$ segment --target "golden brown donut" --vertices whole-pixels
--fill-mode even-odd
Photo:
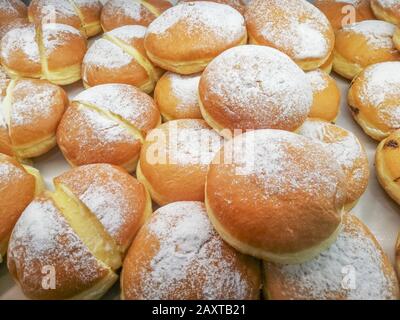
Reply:
[[[204,70],[208,63],[214,58],[224,51],[230,48],[247,43],[247,35],[246,28],[243,16],[236,10],[229,6],[216,3],[215,2],[200,2],[182,3],[166,11],[150,24],[148,28],[145,40],[145,48],[150,59],[157,65],[164,69],[181,74],[192,74]]]
[[[333,68],[335,72],[344,77],[351,80],[356,76],[364,69],[368,66],[376,63],[388,61],[396,61],[400,60],[400,54],[396,49],[393,42],[393,37],[395,30],[395,26],[387,22],[375,20],[367,20],[358,23],[346,26],[336,33],[336,37]]]
[[[27,16],[27,8],[25,4],[20,0],[0,0],[0,25],[7,24],[16,19],[22,18],[26,18]]]
[[[160,78],[162,72],[159,68],[154,67],[147,57],[144,47],[144,37],[146,32],[146,28],[142,26],[134,26],[131,25],[118,28],[104,34],[101,39],[96,40],[89,49],[84,58],[82,68],[82,76],[84,85],[86,88],[102,84],[111,83],[120,83],[133,85],[147,93],[152,92],[158,79]]]
[[[255,44],[273,47],[285,53],[295,61],[302,69],[307,71],[317,69],[328,60],[333,50],[334,44],[334,32],[327,18],[316,8],[311,4],[305,0],[254,0],[248,6],[245,14],[250,43]]]
[[[382,20],[398,25],[400,25],[400,2],[399,2],[395,0],[371,0],[371,7],[375,15],[378,19]]]
[[[23,159],[28,158],[37,157],[47,152],[56,145],[56,131],[59,123],[68,104],[68,99],[65,91],[60,87],[45,80],[31,79],[10,80],[5,90],[6,95],[3,100],[0,111],[0,152]]]
[[[219,150],[223,142],[221,137],[202,120],[193,120],[186,119],[167,122],[154,130],[148,135],[143,145],[137,170],[137,177],[148,189],[153,200],[160,205],[164,205],[178,201],[204,201],[204,188],[208,166],[214,156]]]
[[[241,0],[180,0],[179,3],[187,2],[204,1],[209,1],[218,3],[228,5],[232,7],[238,11],[243,15],[244,15],[246,7],[244,2]]]
[[[400,107],[399,103],[400,95],[400,62],[385,62],[369,66],[360,74],[353,81],[348,94],[348,103],[353,116],[356,121],[369,136],[376,140],[380,141],[386,138],[394,131],[400,128]]]
[[[55,179],[56,192],[47,192],[38,197],[28,206],[17,223],[10,240],[8,252],[8,267],[11,274],[19,284],[26,296],[33,299],[98,299],[119,279],[115,271],[121,267],[123,256],[140,226],[151,213],[151,203],[143,186],[121,168],[105,164],[85,166],[75,169]]]
[[[331,154],[333,159],[337,161],[342,168],[345,175],[347,184],[346,191],[346,198],[345,207],[346,211],[350,211],[356,204],[365,191],[368,185],[369,175],[369,167],[368,158],[365,150],[356,136],[351,132],[328,122],[316,119],[308,119],[297,132],[304,136],[322,144]]]
[[[60,124],[57,133],[57,142],[67,161],[73,166],[78,166],[93,163],[108,163],[122,166],[130,172],[135,171],[141,147],[147,133],[161,122],[160,114],[152,98],[133,86],[121,84],[107,84],[93,87],[81,93],[73,99]]]
[[[323,13],[324,13],[330,22],[335,32],[339,30],[344,26],[350,24],[366,20],[371,20],[376,19],[371,9],[370,4],[370,0],[315,0],[314,5]]]
[[[346,183],[344,174],[338,163],[321,144],[299,135],[290,132],[277,130],[256,130],[236,137],[225,144],[224,148],[217,154],[208,171],[206,186],[206,206],[211,221],[222,238],[239,251],[269,261],[292,264],[304,262],[311,259],[331,245],[335,240],[340,229],[342,213],[346,198]]]
[[[230,137],[235,130],[278,129],[294,131],[306,120],[312,105],[312,88],[305,74],[289,57],[275,49],[264,46],[247,45],[233,48],[226,51],[211,62],[201,76],[199,88],[199,99],[202,115],[209,125],[226,137]]]
[[[122,299],[131,300],[145,300],[149,299],[164,300],[252,300],[259,299],[261,279],[259,262],[253,258],[242,255],[234,250],[223,241],[214,230],[208,219],[204,204],[200,202],[177,202],[163,207],[156,211],[141,230],[132,245],[124,262],[121,279]]]
[[[331,122],[335,122],[338,116],[340,111],[340,107],[341,93],[339,89],[335,80],[322,70],[318,69],[307,73],[306,74],[311,84],[313,91],[313,102],[309,116],[311,118],[317,118]]]
[[[166,10],[172,7],[171,1],[165,0],[108,0],[104,6],[101,16],[101,24],[105,32],[127,25],[141,25],[146,27]]]
[[[329,249],[310,261],[299,265],[280,265],[269,263],[264,263],[265,284],[264,289],[265,297],[272,300],[398,300],[399,296],[398,282],[392,264],[370,230],[358,218],[350,214],[343,218],[343,228],[336,241]]]
[[[57,23],[69,25],[79,30],[87,37],[91,37],[96,35],[102,31],[100,20],[100,16],[102,8],[102,3],[98,0],[32,0],[28,9],[28,16],[30,21],[38,25],[45,23]]]
[[[47,24],[36,27],[33,23],[19,28],[14,28],[7,33],[1,40],[0,45],[0,60],[9,75],[14,78],[20,77],[39,78],[48,80],[53,83],[61,85],[68,85],[81,79],[81,64],[86,51],[86,40],[78,30],[70,26],[62,24]]]
[[[9,238],[14,227],[19,217],[23,211],[36,195],[42,191],[43,187],[43,182],[38,171],[30,166],[23,166],[14,159],[6,155],[0,153],[0,264],[6,252]]]
[[[390,196],[393,200],[400,204],[400,130],[397,130],[379,144],[376,154],[376,169],[378,180],[383,188]]]
[[[181,75],[167,71],[160,79],[157,83],[154,93],[154,99],[159,108],[164,120],[169,121],[179,119],[202,119],[198,98],[198,88],[201,74],[185,75]]]

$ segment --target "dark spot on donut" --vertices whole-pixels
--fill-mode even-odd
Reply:
[[[354,107],[350,106],[350,110],[351,110],[353,114],[358,115],[360,111],[359,109]]]
[[[389,140],[385,145],[385,148],[390,148],[395,149],[399,148],[399,143],[397,141],[393,140]]]
[[[400,182],[400,177],[399,177],[393,181],[395,182],[396,183]]]

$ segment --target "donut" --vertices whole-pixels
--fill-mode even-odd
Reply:
[[[116,272],[121,266],[125,252],[137,231],[151,213],[151,202],[142,185],[121,168],[105,164],[95,164],[74,169],[55,179],[55,192],[46,192],[35,198],[22,214],[12,233],[8,249],[8,269],[27,297],[33,299],[98,299],[119,279]]]
[[[28,10],[28,17],[30,21],[38,25],[46,23],[57,23],[69,25],[81,31],[81,33],[87,37],[91,37],[99,34],[102,30],[100,22],[100,16],[102,8],[101,1],[97,0],[31,0]]]
[[[163,117],[167,121],[182,119],[202,119],[202,117],[198,100],[198,88],[201,74],[185,75],[181,75],[170,72],[166,72],[157,83],[154,93],[154,99]]]
[[[83,60],[82,71],[82,77],[84,85],[87,88],[101,84],[112,83],[120,83],[133,85],[145,92],[149,93],[153,91],[156,83],[161,75],[161,70],[153,66],[147,57],[144,47],[144,37],[146,32],[146,28],[142,26],[130,26],[132,25],[118,28],[106,33],[99,39],[94,42],[87,52]]]
[[[204,201],[204,189],[208,166],[211,161],[219,150],[223,142],[221,137],[202,120],[188,119],[182,119],[168,122],[153,130],[147,137],[143,145],[137,170],[137,177],[148,189],[153,200],[160,205],[164,205],[178,201]]]
[[[240,254],[225,243],[214,230],[208,219],[204,204],[200,202],[176,202],[161,208],[156,211],[139,232],[132,245],[123,264],[121,280],[122,299],[129,300],[253,300],[259,299],[261,279],[259,262],[255,259]]]
[[[146,27],[155,19],[166,10],[172,7],[171,1],[165,0],[108,0],[104,6],[101,15],[101,24],[104,31],[107,32],[126,25],[141,25]]]
[[[400,52],[400,28],[398,27],[397,27],[394,34],[393,39],[394,44],[398,51],[399,50]]]
[[[400,4],[398,1],[394,0],[371,0],[371,7],[375,15],[378,19],[382,20],[398,25],[400,25]]]
[[[60,87],[45,80],[31,79],[22,79],[18,80],[11,80],[3,91],[5,95],[0,111],[0,152],[22,159],[37,157],[46,153],[56,145],[56,131],[59,123],[68,104],[68,100],[66,92]]]
[[[394,46],[393,37],[395,30],[395,26],[387,22],[375,20],[368,20],[349,25],[340,30],[336,34],[336,38],[334,54],[333,70],[337,73],[345,78],[352,80],[356,76],[364,69],[368,66],[377,63],[389,61],[396,61],[400,60],[400,54]]]
[[[205,200],[208,214],[213,225],[224,240],[240,252],[268,261],[287,264],[295,264],[310,260],[328,247],[335,241],[341,226],[341,219],[346,197],[346,183],[345,176],[340,166],[323,145],[310,139],[291,132],[267,129],[248,132],[238,136],[227,142],[211,163],[207,174]]]
[[[329,20],[335,32],[339,30],[346,25],[366,20],[374,20],[375,18],[370,6],[370,0],[317,0],[313,3]]]
[[[218,3],[228,5],[232,7],[238,11],[243,15],[244,15],[246,7],[244,2],[241,0],[180,0],[179,3],[187,2],[204,1],[209,1]]]
[[[135,171],[141,147],[147,133],[161,122],[160,114],[152,98],[135,87],[122,84],[107,84],[93,87],[77,95],[72,101],[61,121],[57,133],[57,141],[60,149],[68,162],[73,166],[95,163],[108,163],[121,166],[130,172]]]
[[[12,158],[6,155],[0,153],[0,227],[0,264],[5,255],[9,239],[12,231],[19,217],[27,206],[33,200],[34,196],[40,193],[43,188],[43,182],[38,171],[31,167],[22,165]]]
[[[339,115],[340,109],[341,93],[337,84],[335,80],[322,70],[318,69],[317,70],[311,71],[306,74],[311,84],[313,92],[313,102],[309,116],[311,118],[317,118],[331,122],[335,122]]]
[[[203,2],[195,2],[183,3],[166,11],[151,23],[148,28],[144,43],[149,58],[157,65],[166,70],[181,74],[191,74],[203,71],[210,61],[224,51],[230,48],[247,43],[247,32],[243,16],[236,10],[229,6],[212,2]]]
[[[302,264],[294,265],[281,265],[265,262],[264,267],[264,295],[272,300],[399,300],[399,294],[398,283],[395,272],[388,258],[370,230],[355,216],[349,214],[343,218],[343,227],[336,242],[327,250],[312,260]]]
[[[327,18],[315,7],[305,0],[253,0],[248,6],[245,15],[250,42],[252,44],[263,45],[273,47],[285,53],[297,63],[302,69],[307,71],[317,69],[328,60],[333,50],[334,44],[334,32]]]
[[[64,85],[73,83],[81,79],[81,64],[86,51],[86,40],[78,30],[70,26],[62,24],[47,24],[36,27],[33,23],[28,25],[12,29],[1,39],[0,46],[0,60],[9,75],[14,78],[23,77],[46,79],[55,84]]]
[[[363,194],[368,186],[369,174],[369,167],[368,158],[365,150],[356,136],[351,132],[328,122],[316,119],[308,119],[298,131],[298,133],[317,142],[320,142],[331,154],[333,159],[337,161],[342,168],[345,175],[347,184],[346,191],[346,198],[345,207],[346,211],[350,211],[356,204],[358,200]]]
[[[311,108],[313,96],[311,86],[305,74],[288,56],[274,49],[263,46],[248,45],[236,47],[226,51],[212,61],[201,76],[199,87],[199,101],[202,115],[209,125],[226,137],[230,137],[235,130],[278,129],[293,131],[300,127],[307,117]]]
[[[393,200],[400,204],[400,161],[399,163],[400,155],[400,130],[395,131],[379,144],[376,154],[376,171],[378,179],[381,185]]]
[[[0,0],[0,26],[6,24],[7,24],[16,19],[22,18],[26,18],[27,16],[27,8],[25,4],[20,0]]]
[[[400,128],[400,106],[399,102],[400,96],[400,62],[385,62],[369,66],[353,80],[348,95],[348,103],[352,114],[355,120],[369,136],[378,141],[382,140],[389,136],[392,132]]]

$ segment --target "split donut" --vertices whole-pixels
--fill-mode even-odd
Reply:
[[[369,66],[360,74],[353,81],[348,94],[348,103],[353,116],[356,121],[369,136],[376,140],[380,141],[386,138],[394,131],[400,128],[400,107],[399,103],[400,95],[400,62],[385,62]]]
[[[296,264],[309,260],[328,248],[335,240],[340,229],[343,210],[346,198],[346,180],[341,168],[324,146],[307,138],[290,132],[277,130],[256,130],[236,137],[226,143],[209,167],[206,184],[206,206],[211,222],[225,241],[240,252],[265,260],[280,263]]]
[[[95,163],[108,163],[124,167],[130,172],[135,171],[142,144],[148,132],[160,124],[161,120],[160,114],[152,98],[135,87],[122,84],[107,84],[94,87],[84,91],[74,98],[62,119],[57,132],[57,142],[67,161],[73,166]]]
[[[334,32],[327,18],[315,7],[310,3],[305,0],[253,0],[248,6],[245,14],[250,43],[252,44],[263,45],[273,47],[285,53],[297,63],[302,69],[307,71],[317,69],[328,60],[333,50],[334,44]]]
[[[315,119],[308,119],[298,131],[298,133],[317,142],[320,142],[331,154],[333,159],[337,161],[342,168],[346,178],[347,184],[345,210],[349,211],[354,207],[359,199],[365,191],[368,185],[369,175],[369,167],[368,158],[365,150],[356,136],[351,132],[340,127],[327,122]]]
[[[81,64],[86,51],[86,40],[78,30],[70,26],[62,24],[47,24],[37,27],[33,24],[17,28],[13,28],[1,39],[0,46],[0,60],[7,73],[14,78],[20,77],[39,78],[48,80],[53,83],[61,85],[65,85],[73,83],[81,79]]]
[[[191,74],[203,71],[209,62],[224,51],[230,48],[247,43],[247,32],[243,16],[236,10],[229,6],[211,2],[203,2],[198,2],[182,3],[166,11],[151,23],[148,28],[145,40],[145,48],[150,59],[157,65],[166,70],[181,74]]]
[[[154,93],[154,99],[159,108],[164,120],[169,121],[179,119],[202,119],[198,98],[198,88],[201,74],[187,75],[181,75],[170,72],[166,72],[157,83]]]
[[[144,47],[144,37],[146,32],[146,28],[142,26],[125,26],[113,30],[103,35],[101,39],[96,40],[89,49],[84,58],[82,68],[82,75],[84,86],[87,88],[102,84],[111,83],[120,83],[133,85],[147,93],[152,92],[158,79],[160,78],[162,71],[154,67],[147,57]]]
[[[199,87],[199,101],[202,114],[208,124],[227,138],[231,137],[235,130],[277,129],[293,131],[300,127],[309,114],[312,104],[312,88],[305,74],[289,57],[275,49],[264,46],[247,45],[233,48],[226,51],[212,61],[201,76]]]
[[[394,46],[393,37],[395,30],[395,26],[387,22],[375,20],[367,20],[358,23],[346,26],[336,33],[336,37],[333,68],[335,72],[344,77],[351,80],[356,76],[364,69],[368,66],[376,63],[390,61],[400,61],[400,54]]]
[[[0,153],[0,237],[0,264],[5,255],[9,239],[12,231],[20,215],[33,199],[35,195],[38,195],[43,189],[43,182],[38,171],[31,167],[22,165],[12,158],[6,155]]]
[[[381,142],[377,149],[376,156],[376,169],[378,180],[383,188],[389,195],[393,200],[400,204],[400,156],[400,130],[398,130],[393,132],[390,136]]]
[[[122,293],[122,299],[131,300],[145,300],[149,299],[166,300],[254,300],[259,299],[260,277],[259,262],[253,258],[241,255],[225,243],[214,230],[208,219],[204,204],[200,202],[177,202],[163,207],[156,211],[140,231],[134,241],[124,262],[121,281]]]
[[[37,25],[49,23],[57,23],[69,25],[79,30],[88,38],[96,35],[102,31],[100,20],[100,16],[102,8],[102,3],[98,0],[32,0],[29,6],[28,13],[29,20]]]
[[[172,7],[171,1],[166,0],[108,0],[104,6],[101,15],[101,24],[105,32],[127,25],[141,25],[147,27],[152,21],[166,10]]]
[[[356,217],[350,214],[344,217],[343,228],[336,242],[326,251],[310,261],[299,265],[280,265],[269,263],[264,263],[265,284],[264,289],[265,296],[272,300],[399,300],[399,294],[398,283],[395,272],[390,261],[370,230]]]
[[[60,121],[68,105],[68,100],[66,92],[60,87],[44,80],[32,79],[21,79],[17,80],[5,81],[2,90],[5,95],[0,110],[0,152],[22,159],[37,157],[42,155],[52,149],[56,144],[56,131]]]
[[[204,201],[204,189],[207,171],[209,164],[221,147],[223,142],[221,137],[202,120],[195,120],[185,119],[167,122],[154,130],[148,135],[143,145],[137,171],[138,180],[142,182],[148,189],[152,198],[157,204],[162,205],[178,201]]]
[[[55,179],[55,192],[45,192],[34,200],[22,214],[15,227],[10,240],[8,252],[8,267],[11,274],[18,283],[27,297],[34,299],[98,299],[119,279],[116,272],[121,266],[124,255],[137,231],[151,213],[151,202],[144,187],[121,168],[105,164],[79,167]],[[42,285],[46,274],[53,276],[54,286],[51,291]]]

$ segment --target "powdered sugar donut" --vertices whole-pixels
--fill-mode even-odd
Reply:
[[[400,62],[383,62],[367,67],[353,82],[350,88],[348,96],[348,102],[354,118],[367,134],[374,139],[379,141],[389,136],[391,132],[400,129],[400,68]]]
[[[346,26],[336,33],[336,37],[333,68],[335,72],[350,80],[352,79],[368,66],[376,63],[388,61],[396,61],[400,60],[400,54],[396,49],[393,42],[393,36],[395,32],[395,26],[387,22],[375,20],[369,20]]]
[[[339,30],[346,25],[366,20],[371,20],[376,19],[371,9],[370,4],[370,0],[317,0],[312,3],[320,10],[326,15],[332,26],[335,31]]]
[[[28,11],[28,16],[30,21],[38,25],[45,23],[57,23],[69,25],[81,31],[86,37],[90,37],[94,36],[102,31],[100,23],[100,14],[103,6],[99,0],[31,0]]]
[[[341,168],[324,146],[307,138],[290,132],[277,130],[256,130],[236,137],[225,144],[209,167],[206,185],[206,203],[208,214],[215,228],[225,241],[241,252],[269,261],[280,263],[300,263],[311,259],[327,248],[335,241],[340,228],[346,189],[345,177]]]
[[[333,50],[334,44],[334,32],[327,18],[317,9],[311,4],[305,0],[272,0],[268,1],[260,0],[254,0],[248,6],[245,16],[250,39],[250,43],[269,46],[276,48],[285,53],[290,57],[303,69],[308,71],[316,69],[322,65],[327,61]]]
[[[43,182],[38,171],[31,167],[20,165],[15,159],[0,153],[0,264],[5,255],[9,239],[12,231],[19,217],[23,211],[33,199],[35,195],[39,194],[43,188]]]
[[[109,0],[105,4],[101,14],[101,23],[104,31],[106,32],[127,25],[137,25],[148,26],[152,21],[166,10],[172,7],[171,1],[165,0],[140,0],[142,1],[134,0]]]
[[[1,105],[0,114],[0,152],[23,159],[40,156],[52,149],[56,144],[56,130],[63,114],[68,104],[68,99],[64,90],[58,86],[50,83],[44,80],[30,79],[21,79],[8,82],[3,101]]]
[[[26,208],[13,231],[8,250],[8,268],[15,279],[20,285],[25,295],[34,299],[98,299],[114,284],[118,277],[115,271],[121,267],[122,259],[136,232],[151,213],[151,203],[143,186],[121,168],[105,164],[81,166],[55,179],[55,192],[45,192],[38,197]],[[45,278],[44,273],[51,276]]]
[[[179,119],[202,119],[198,98],[198,88],[201,74],[185,75],[181,75],[170,72],[166,72],[157,83],[154,93],[154,98],[164,119],[167,121]]]
[[[1,62],[9,75],[13,77],[21,77],[40,78],[48,80],[53,83],[63,85],[70,84],[77,81],[81,78],[81,65],[86,49],[86,40],[77,29],[67,25],[59,24],[47,24],[36,27],[32,24],[12,29],[1,39],[0,48],[0,54]]]
[[[331,122],[335,122],[339,114],[340,108],[341,93],[339,89],[335,80],[326,73],[319,69],[306,73],[311,85],[313,92],[313,102],[309,116],[311,118],[317,118],[325,120]]]
[[[378,19],[382,20],[398,25],[400,24],[400,4],[398,1],[394,0],[371,0],[371,7],[375,15]]]
[[[304,72],[286,55],[272,48],[261,46],[248,45],[229,49],[212,61],[202,75],[199,87],[199,98],[201,111],[205,120],[215,129],[224,135],[228,135],[236,129],[245,130],[265,129],[272,128],[292,131],[300,127],[309,114],[312,104],[312,89]]]
[[[399,300],[398,280],[390,261],[371,232],[358,218],[349,214],[344,217],[343,228],[336,241],[329,249],[310,261],[299,265],[280,265],[265,263],[265,282],[264,291],[267,298],[274,300],[365,300]]]
[[[150,193],[153,200],[160,205],[164,205],[170,203],[178,201],[204,201],[204,188],[208,166],[214,156],[219,150],[223,142],[221,137],[202,120],[191,120],[187,119],[167,122],[154,130],[149,134],[144,142],[137,171],[138,179],[146,186]]]
[[[93,87],[81,93],[73,99],[62,120],[57,132],[57,142],[65,157],[72,166],[95,163],[108,163],[122,166],[129,171],[135,171],[141,147],[147,133],[161,122],[160,114],[152,98],[133,86],[121,84],[107,84]]]
[[[349,211],[353,208],[366,189],[368,184],[369,176],[369,167],[367,154],[357,137],[349,131],[327,122],[314,119],[308,119],[298,131],[298,133],[317,142],[321,142],[324,147],[332,154],[332,158],[336,160],[342,168],[346,177],[347,184],[345,209]]]
[[[170,9],[163,13],[149,25],[145,41],[145,46],[148,56],[154,63],[167,70],[182,74],[191,74],[199,72],[203,70],[211,60],[227,49],[247,42],[247,34],[243,16],[237,11],[229,6],[211,2],[191,2],[181,4]]]
[[[101,84],[112,83],[120,83],[133,85],[145,92],[149,93],[153,91],[156,83],[162,72],[160,69],[154,67],[147,57],[143,44],[146,28],[142,26],[125,26],[113,30],[103,35],[101,39],[95,41],[89,49],[84,58],[82,68],[82,77],[86,88]]]
[[[149,299],[170,300],[211,300],[220,299],[233,300],[259,299],[260,276],[259,263],[254,259],[240,254],[227,245],[223,241],[213,229],[207,217],[203,202],[177,202],[161,208],[154,213],[135,239],[124,262],[122,274],[122,298],[129,300],[145,300]]]

